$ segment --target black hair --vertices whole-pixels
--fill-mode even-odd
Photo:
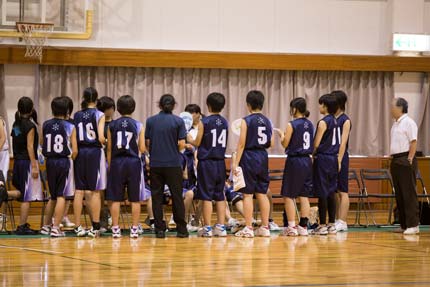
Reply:
[[[249,91],[246,97],[246,103],[249,104],[252,110],[257,110],[257,109],[261,110],[263,107],[265,98],[263,93],[260,91],[256,90],[253,90]]]
[[[328,113],[332,115],[336,114],[336,113],[338,109],[338,103],[336,98],[337,97],[332,94],[325,94],[319,98],[319,104],[326,106],[327,108]]]
[[[163,112],[168,113],[172,113],[173,110],[176,104],[175,98],[170,94],[165,94],[160,98],[159,103],[159,107]]]
[[[109,109],[113,108],[114,110],[116,109],[115,102],[112,98],[107,96],[104,96],[97,100],[97,109],[102,112],[104,112]]]
[[[67,117],[69,113],[69,103],[66,97],[55,97],[51,102],[51,110],[54,117],[58,117],[62,116],[63,117]]]
[[[122,115],[130,115],[135,111],[136,103],[132,96],[128,95],[122,95],[117,101],[118,112]]]
[[[407,112],[408,114],[408,103],[405,99],[400,97],[401,98],[397,98],[396,101],[395,105],[402,108],[402,113],[406,114]]]
[[[21,116],[24,115],[29,115],[29,118],[33,119],[33,121],[37,124],[38,124],[37,117],[37,113],[34,109],[34,105],[32,99],[24,96],[19,99],[17,106],[17,111],[15,114],[15,120],[19,125],[23,117]]]
[[[88,104],[91,103],[96,103],[98,98],[98,93],[96,89],[92,87],[87,87],[83,92],[83,100],[81,104],[81,108],[84,109],[88,108]]]
[[[74,105],[73,101],[70,97],[66,96],[63,96],[67,102],[68,110],[68,115],[71,115],[73,113]]]
[[[195,104],[188,104],[185,108],[184,112],[188,112],[192,114],[194,113],[199,114],[201,115],[202,113],[201,114],[201,109],[199,105]]]
[[[305,99],[301,97],[300,97],[293,99],[290,103],[291,115],[293,110],[294,109],[295,109],[306,117],[309,117],[310,113],[307,109],[307,104]]]
[[[345,108],[347,100],[347,96],[345,92],[341,90],[335,90],[334,92],[333,90],[331,94],[335,96],[337,100],[338,104],[340,110],[345,111]]]
[[[214,92],[212,93],[210,93],[207,97],[206,103],[209,108],[210,106],[211,111],[217,113],[221,112],[225,106],[225,97],[222,93]]]

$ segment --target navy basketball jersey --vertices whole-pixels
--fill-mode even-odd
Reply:
[[[327,115],[317,123],[319,124],[322,121],[326,122],[327,128],[323,135],[319,146],[316,153],[326,154],[337,155],[339,151],[340,144],[341,138],[341,132],[336,119],[333,115]]]
[[[345,122],[349,120],[350,122],[351,123],[350,118],[344,113],[342,113],[337,119],[338,127],[339,125],[341,135],[343,135],[343,127],[345,123]],[[348,138],[346,146],[346,152],[348,151],[349,145],[349,135]],[[352,128],[352,123],[351,125],[350,123],[350,132]]]
[[[78,146],[93,147],[103,147],[99,141],[98,136],[98,125],[99,121],[105,114],[95,108],[89,108],[77,112],[74,116],[74,120],[77,133],[77,138]]]
[[[247,125],[247,135],[246,140],[245,149],[255,150],[256,149],[268,149],[271,145],[271,141],[273,130],[272,125],[269,119],[260,113],[254,113],[256,114],[251,114],[245,117],[244,119]]]
[[[199,160],[211,159],[220,160],[225,158],[225,153],[227,145],[228,133],[228,123],[226,119],[220,115],[216,114],[205,117],[202,121],[204,132],[202,140],[197,153]]]
[[[291,126],[292,124],[293,132],[289,144],[285,151],[289,156],[306,155],[312,154],[313,150],[314,132],[314,128],[312,122],[305,118],[299,118],[290,122]]]
[[[138,144],[139,138],[140,133],[142,129],[142,123],[139,122],[129,117],[122,117],[118,119],[113,121],[109,125],[109,129],[111,134],[112,150],[112,158],[120,156],[139,157],[140,155]]]
[[[42,132],[43,130],[43,141],[42,152],[45,157],[50,158],[60,158],[69,157],[71,154],[71,140],[70,140],[74,127],[75,126],[66,120],[58,119],[54,118],[44,122]]]

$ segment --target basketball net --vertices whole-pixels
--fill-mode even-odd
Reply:
[[[20,22],[16,22],[17,31],[22,33],[24,41],[26,45],[26,49],[25,56],[27,58],[38,59],[41,63],[43,54],[43,49],[45,45],[50,32],[52,32],[54,28],[54,24],[50,23],[40,23]]]

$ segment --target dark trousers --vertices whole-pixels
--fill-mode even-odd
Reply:
[[[419,207],[416,189],[416,183],[417,161],[415,157],[411,165],[406,155],[401,157],[393,158],[390,167],[393,180],[396,198],[397,208],[399,212],[399,219],[402,230],[411,227],[415,227],[419,225]]]
[[[163,209],[164,187],[166,184],[169,188],[172,196],[173,205],[172,207],[174,220],[177,226],[177,231],[181,233],[187,233],[185,217],[185,209],[182,194],[182,171],[180,167],[151,167],[150,174],[150,181],[152,201],[152,206],[154,218],[155,231],[162,231],[166,230],[166,223],[163,219]]]

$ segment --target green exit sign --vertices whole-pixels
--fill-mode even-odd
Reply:
[[[425,52],[430,51],[430,35],[414,34],[393,34],[393,51],[404,51],[421,52]]]

